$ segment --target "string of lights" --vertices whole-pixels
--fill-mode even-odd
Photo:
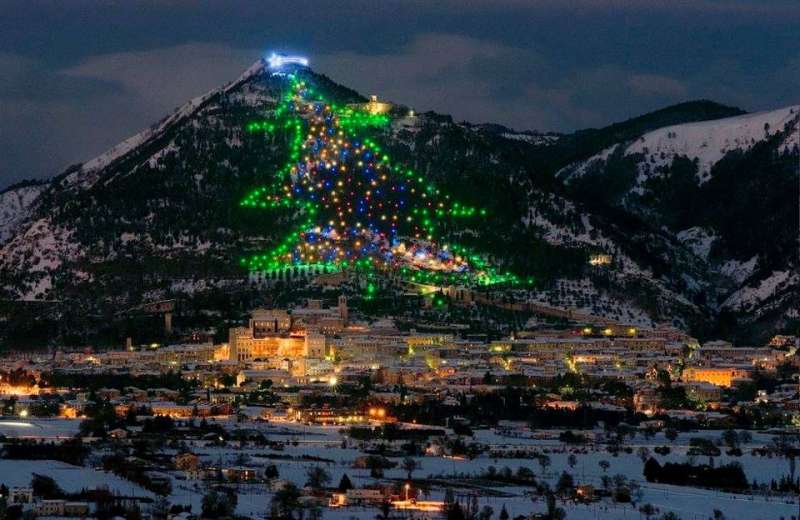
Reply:
[[[253,189],[240,203],[243,207],[267,209],[285,208],[297,217],[298,223],[273,250],[240,259],[242,265],[253,271],[270,271],[300,266],[317,266],[324,272],[350,269],[391,271],[410,281],[421,283],[485,285],[500,283],[517,284],[523,282],[512,273],[498,273],[479,256],[459,246],[440,242],[437,234],[444,219],[486,217],[487,211],[454,201],[421,175],[393,161],[377,142],[369,138],[364,130],[389,125],[390,115],[370,111],[360,106],[341,106],[327,101],[295,73],[282,76],[287,83],[284,94],[270,119],[248,123],[246,131],[270,134],[286,132],[289,144],[288,161],[278,172],[273,183]]]

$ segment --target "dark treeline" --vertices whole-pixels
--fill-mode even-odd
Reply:
[[[644,469],[644,475],[648,482],[653,482],[687,486],[694,486],[730,490],[743,490],[749,488],[748,480],[740,464],[736,462],[716,467],[706,464],[694,465],[686,463],[666,463],[662,466],[653,458],[649,458],[645,464]]]
[[[470,420],[471,424],[495,425],[501,420],[525,421],[538,428],[551,427],[581,429],[592,428],[602,422],[610,426],[615,426],[622,422],[635,425],[645,417],[630,410],[623,411],[603,410],[580,405],[575,409],[556,409],[539,406],[536,402],[537,392],[529,389],[513,388],[509,387],[495,393],[474,395],[468,400],[463,396],[457,396],[459,406],[444,406],[440,400],[426,400],[421,403],[412,403],[395,407],[391,410],[400,420],[407,421],[417,420],[422,423],[440,425],[445,425],[448,417],[459,415]]]
[[[182,379],[179,373],[170,371],[164,374],[156,375],[108,374],[79,374],[54,371],[43,376],[43,384],[51,386],[65,388],[79,388],[91,390],[97,390],[101,388],[107,388],[122,389],[128,387],[136,387],[141,389],[156,388],[165,388],[177,390],[192,388],[194,383]]]
[[[50,443],[11,439],[4,445],[3,452],[3,457],[7,459],[22,460],[57,460],[71,464],[78,465],[82,465],[89,452],[89,448],[82,443],[79,439],[66,441],[58,444],[50,442]]]

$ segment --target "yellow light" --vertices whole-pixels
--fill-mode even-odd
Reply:
[[[338,383],[338,379],[334,376],[332,376],[329,380],[328,384],[330,385],[328,386],[334,386]]]
[[[21,411],[19,415],[23,418],[28,417],[29,413],[27,409],[25,409]]]

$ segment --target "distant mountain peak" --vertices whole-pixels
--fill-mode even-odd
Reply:
[[[728,192],[740,197],[746,178],[735,168],[754,170],[762,163],[748,156],[753,149],[766,155],[775,143],[762,139],[754,145],[732,138],[727,155],[743,161],[741,168],[733,160],[704,203],[721,211],[714,223],[692,222],[676,229],[662,222],[658,214],[645,218],[628,207],[592,205],[562,183],[568,172],[619,149],[625,175],[661,159],[672,165],[664,148],[628,157],[621,151],[657,134],[677,144],[667,128],[695,128],[706,134],[683,141],[701,143],[721,128],[745,126],[764,135],[778,135],[779,116],[765,133],[760,116],[700,99],[671,106],[606,127],[563,134],[515,131],[502,125],[454,123],[450,116],[430,113],[412,115],[398,109],[391,124],[375,130],[375,138],[391,155],[465,202],[488,208],[491,219],[456,230],[460,238],[486,249],[492,261],[536,277],[540,285],[526,296],[534,302],[644,325],[667,320],[685,327],[712,327],[723,302],[746,302],[748,312],[782,324],[784,304],[796,278],[785,277],[770,285],[763,276],[789,271],[779,254],[751,260],[717,250],[731,233],[718,229],[725,222]],[[73,166],[48,183],[15,187],[0,193],[0,296],[10,300],[58,300],[64,298],[101,316],[108,307],[217,290],[250,292],[247,274],[238,267],[240,257],[267,248],[283,230],[281,219],[240,213],[239,202],[247,191],[266,184],[285,162],[285,135],[246,132],[249,123],[269,119],[278,106],[282,79],[272,73],[262,57],[231,82],[187,102],[167,117],[82,165]],[[334,103],[365,103],[365,96],[309,68],[288,65]],[[605,267],[591,266],[589,256],[602,253],[614,259]],[[774,288],[767,306],[761,292],[749,290],[743,284],[760,285]],[[785,227],[782,213],[770,212],[770,230]],[[592,198],[616,186],[601,177]],[[794,141],[788,140],[776,153],[797,153]],[[597,176],[608,174],[602,161],[597,163]],[[740,213],[731,213],[730,222],[746,220]],[[763,186],[753,182],[745,187],[757,193]],[[793,116],[797,107],[790,107],[783,116]],[[673,155],[689,154],[678,148]]]

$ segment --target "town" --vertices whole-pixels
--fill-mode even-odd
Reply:
[[[796,518],[798,483],[794,462],[800,453],[800,403],[796,336],[775,336],[768,344],[748,346],[710,340],[702,343],[669,324],[648,327],[579,315],[532,317],[521,328],[502,334],[477,333],[456,323],[410,322],[367,314],[351,306],[346,295],[328,290],[323,298],[307,298],[292,306],[252,309],[246,322],[231,324],[224,342],[203,331],[169,335],[171,342],[139,344],[131,338],[114,348],[69,348],[4,353],[0,366],[1,420],[0,492],[4,517],[145,518],[431,518],[501,520],[524,518]],[[155,304],[166,332],[172,333],[173,302]]]

